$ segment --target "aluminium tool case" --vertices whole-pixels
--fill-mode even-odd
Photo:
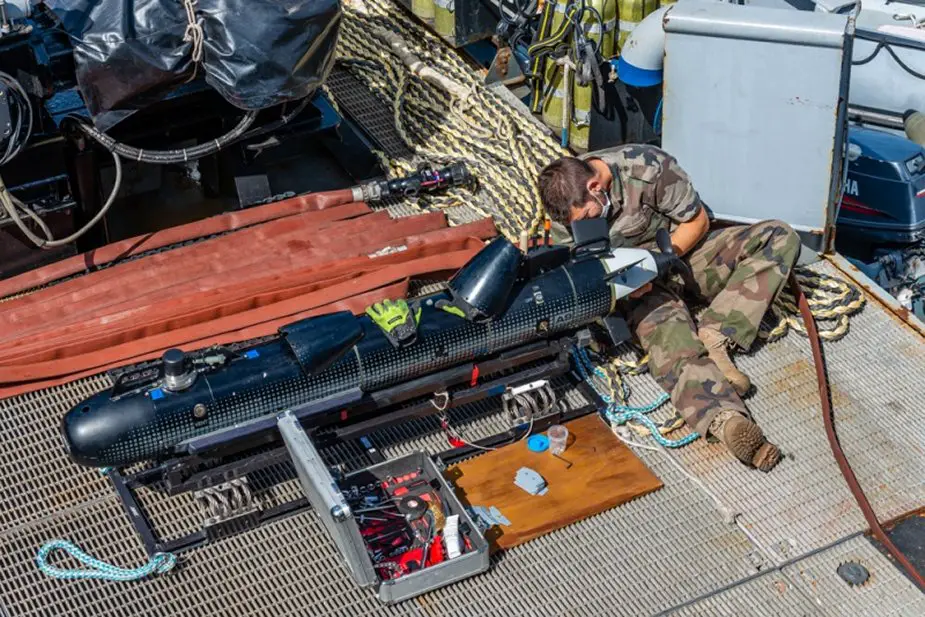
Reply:
[[[303,490],[343,557],[354,580],[363,587],[376,587],[379,600],[388,604],[399,602],[483,572],[489,568],[489,546],[478,526],[473,522],[456,496],[455,492],[433,461],[426,453],[419,451],[403,457],[386,461],[349,474],[339,481],[335,480],[309,437],[294,416],[284,414],[278,418],[279,429],[290,452]],[[449,515],[459,515],[459,529],[468,539],[471,547],[459,556],[403,575],[397,579],[381,580],[368,553],[356,519],[342,492],[356,484],[381,483],[419,470],[426,481],[437,491]]]

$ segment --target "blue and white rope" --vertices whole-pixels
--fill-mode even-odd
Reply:
[[[36,557],[36,563],[41,572],[49,576],[61,580],[93,579],[115,581],[132,581],[139,580],[154,574],[163,574],[173,569],[177,561],[176,555],[168,553],[158,553],[143,566],[136,568],[120,568],[90,556],[72,543],[64,540],[52,540],[43,545],[39,550]],[[65,569],[51,565],[48,561],[49,555],[56,550],[62,550],[89,568],[86,569]]]
[[[686,446],[701,437],[698,433],[693,432],[679,439],[670,439],[661,434],[656,424],[646,415],[656,410],[669,400],[669,396],[663,393],[656,401],[643,407],[634,407],[617,404],[609,394],[602,392],[593,379],[592,373],[602,379],[607,379],[603,369],[594,366],[584,348],[576,347],[572,351],[572,358],[581,378],[593,388],[607,406],[603,412],[608,422],[615,426],[621,426],[632,420],[646,427],[657,442],[664,447],[675,448]],[[622,384],[626,396],[626,386]]]

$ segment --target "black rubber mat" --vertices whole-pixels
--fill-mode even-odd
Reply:
[[[347,71],[334,67],[326,83],[340,110],[361,127],[374,142],[391,158],[404,158],[412,156],[412,152],[407,148],[395,129],[391,107],[384,104],[358,80]]]

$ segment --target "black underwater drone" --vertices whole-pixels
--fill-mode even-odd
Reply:
[[[414,300],[376,305],[359,318],[345,311],[304,319],[281,328],[279,339],[237,352],[219,347],[188,353],[175,349],[167,351],[156,369],[129,379],[119,379],[110,391],[97,394],[76,405],[63,418],[62,433],[70,458],[81,465],[120,467],[151,460],[158,461],[206,452],[225,444],[275,430],[277,414],[296,408],[303,424],[310,427],[343,423],[353,418],[352,410],[388,399],[397,384],[424,384],[418,395],[468,379],[468,375],[445,377],[465,363],[483,362],[518,347],[567,335],[598,321],[615,344],[630,338],[617,302],[654,279],[687,267],[673,252],[667,231],[658,237],[659,252],[632,248],[611,248],[605,221],[597,219],[573,224],[574,246],[538,247],[525,254],[503,237],[496,238],[466,264],[449,282],[448,290]],[[431,375],[442,375],[440,385],[426,381]]]

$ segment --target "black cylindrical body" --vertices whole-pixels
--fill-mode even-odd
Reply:
[[[371,318],[339,315],[312,318],[285,328],[283,338],[257,347],[219,369],[199,373],[187,388],[173,391],[161,385],[112,398],[109,393],[96,394],[67,413],[61,427],[72,459],[90,466],[118,466],[170,456],[178,443],[355,388],[369,393],[446,368],[468,362],[545,337],[573,330],[611,312],[615,301],[613,289],[605,280],[605,267],[599,259],[592,259],[562,266],[534,278],[516,283],[508,298],[506,309],[494,319],[482,322],[470,321],[436,306],[440,300],[451,299],[443,292],[424,298],[416,342],[406,347],[394,348]],[[333,350],[344,350],[332,364],[318,364],[319,347],[329,355],[337,355]],[[347,342],[338,349],[338,340]]]

